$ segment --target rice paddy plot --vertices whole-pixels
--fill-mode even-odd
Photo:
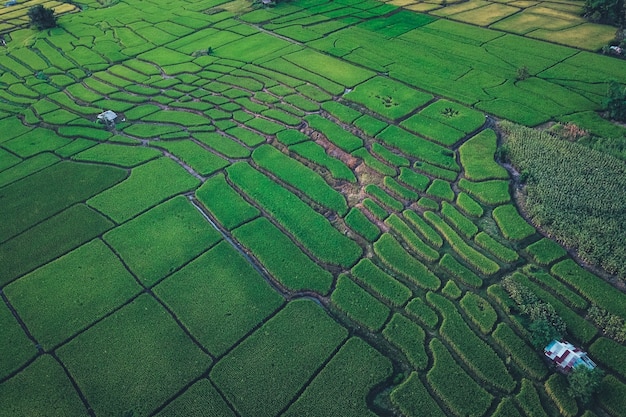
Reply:
[[[314,163],[328,170],[333,178],[341,180],[345,180],[351,182],[356,182],[356,178],[352,170],[340,160],[329,155],[323,147],[315,143],[308,141],[289,146],[289,150]]]
[[[392,402],[408,417],[417,417],[425,414],[434,417],[444,417],[446,415],[433,398],[423,383],[419,379],[417,372],[412,372],[406,380],[392,391],[391,397]]]
[[[150,296],[142,295],[57,350],[57,354],[71,373],[92,407],[97,414],[120,414],[132,412],[136,416],[147,416],[186,385],[206,371],[212,360],[194,343],[160,304]],[[128,390],[129,385],[136,388]]]
[[[465,172],[465,177],[472,181],[482,181],[492,179],[508,179],[508,172],[494,160],[497,144],[497,138],[495,133],[492,129],[487,129],[474,136],[458,148],[459,152],[461,164]]]
[[[16,309],[34,336],[44,348],[50,349],[103,316],[138,293],[141,289],[116,256],[101,240],[96,239],[63,256],[6,286],[4,290],[8,298]]]
[[[94,211],[82,204],[77,204],[41,222],[0,245],[0,263],[4,265],[0,286],[4,285],[24,274],[40,266],[94,238],[112,227],[112,223]],[[52,246],[50,242],[56,242]]]
[[[104,213],[117,222],[123,222],[143,211],[174,195],[188,191],[196,187],[200,183],[169,158],[159,158],[148,162],[133,169],[130,175],[126,180],[88,200],[88,205]]]
[[[43,128],[36,128],[6,142],[2,143],[2,147],[16,154],[22,158],[27,158],[42,152],[53,151],[70,143],[70,139],[59,137],[54,131]],[[77,118],[73,114],[72,119]]]
[[[307,387],[300,397],[288,408],[283,416],[333,416],[356,417],[372,417],[376,414],[370,410],[366,403],[366,399],[375,385],[390,375],[392,370],[391,363],[376,350],[367,344],[361,339],[353,337],[346,342],[337,353]]]
[[[375,77],[357,86],[350,92],[344,96],[348,100],[358,103],[388,119],[392,120],[396,120],[408,114],[412,111],[428,102],[433,98],[431,95],[415,90],[389,78]]]
[[[390,313],[389,308],[379,301],[347,276],[342,274],[338,278],[335,289],[332,294],[331,301],[352,320],[372,331],[379,331],[387,319]]]
[[[0,410],[0,416],[9,417],[20,415],[44,415],[52,417],[75,416],[89,416],[80,398],[74,389],[63,368],[51,355],[42,355],[23,371],[0,385],[0,394],[3,399],[3,406]]]
[[[5,241],[48,217],[57,213],[77,202],[82,201],[122,180],[126,174],[123,170],[117,168],[84,164],[72,162],[61,162],[3,187],[0,199],[0,217],[6,219],[14,219],[10,222],[4,222],[0,228],[0,241]],[[41,191],[37,193],[32,193],[33,188]]]
[[[348,336],[348,332],[327,315],[325,311],[310,299],[300,299],[291,302],[249,337],[237,346],[215,365],[210,374],[211,378],[242,416],[272,416],[284,409],[326,360],[330,358],[334,351]],[[275,393],[271,397],[267,397],[267,392]]]
[[[234,417],[236,416],[224,400],[211,382],[204,377],[194,384],[182,394],[154,416],[159,417],[177,417],[182,415],[197,416],[201,416],[205,415],[209,416]]]
[[[242,337],[282,305],[283,299],[263,279],[247,260],[227,242],[223,241],[156,286],[153,291],[164,301],[197,339],[205,347],[215,356],[221,356]]]
[[[261,217],[243,225],[233,231],[233,236],[262,264],[272,277],[289,290],[295,291],[302,290],[308,290],[315,291],[321,294],[326,294],[330,290],[333,280],[333,276],[314,262],[285,235],[265,218]]]
[[[3,330],[3,337],[0,341],[0,347],[3,353],[0,357],[0,379],[4,379],[19,368],[36,355],[37,350],[33,342],[29,339],[24,331],[9,309],[4,304],[0,306],[0,324]],[[4,389],[0,385],[0,393]]]

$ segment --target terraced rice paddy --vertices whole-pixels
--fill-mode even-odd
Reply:
[[[439,3],[383,3],[370,0],[298,0],[267,9],[224,0],[172,2],[131,0],[113,3],[89,2],[81,12],[60,16],[60,27],[41,33],[12,27],[6,48],[0,49],[0,323],[0,416],[31,415],[66,416],[424,416],[533,416],[566,414],[623,416],[626,385],[621,346],[599,332],[584,316],[593,303],[624,320],[625,294],[577,264],[563,248],[528,224],[513,202],[509,173],[494,160],[497,142],[493,116],[531,125],[586,114],[601,108],[597,85],[612,77],[626,83],[626,64],[580,50],[516,36],[541,37],[520,14],[507,18],[512,9],[548,16],[547,12],[516,4],[466,2],[439,8]],[[530,344],[529,337],[499,282],[509,275],[554,307],[568,326],[567,338],[589,350],[607,373],[598,400],[587,409],[564,394],[563,378],[551,371]],[[446,12],[452,19],[497,27],[506,23],[508,33],[437,18]],[[94,120],[105,109],[119,114],[110,129]],[[533,77],[518,82],[516,71],[526,65]],[[555,23],[540,30],[566,30]]]

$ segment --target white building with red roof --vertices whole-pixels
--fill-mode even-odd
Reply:
[[[559,341],[554,340],[544,348],[544,354],[552,360],[556,365],[560,369],[566,373],[568,373],[574,368],[581,365],[593,370],[597,365],[588,357],[587,353],[576,347],[570,343],[564,340]]]

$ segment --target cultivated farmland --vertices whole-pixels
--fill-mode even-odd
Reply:
[[[601,36],[607,29],[574,19],[575,5],[568,3],[447,2],[351,0],[297,0],[268,7],[243,1],[87,0],[80,8],[58,2],[59,27],[38,33],[24,26],[25,7],[5,10],[0,30],[8,43],[0,49],[0,370],[0,416],[381,416],[624,416],[625,369],[619,333],[608,331],[626,320],[624,291],[583,266],[558,242],[529,223],[518,203],[518,175],[496,161],[502,132],[496,118],[532,127],[551,121],[586,121],[602,107],[598,87],[611,78],[626,84],[626,63],[591,53],[597,46],[570,34],[574,28]],[[527,320],[500,284],[505,277],[552,308],[566,325],[566,338],[587,350],[606,373],[596,401],[587,406],[569,396],[565,378],[554,371],[532,345]],[[537,143],[510,144],[511,158],[543,153]],[[604,191],[602,171],[580,174]],[[606,258],[605,270],[620,271],[616,258]],[[97,120],[108,109],[117,115],[108,124]],[[538,182],[546,180],[536,165],[528,165]],[[522,66],[531,74],[525,81],[516,78]],[[611,199],[611,210],[617,210],[620,199]],[[620,230],[614,217],[609,230]]]

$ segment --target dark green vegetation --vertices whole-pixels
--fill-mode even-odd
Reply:
[[[514,194],[524,194],[494,158],[502,133],[492,115],[532,125],[546,121],[587,122],[604,132],[620,132],[598,121],[607,79],[626,82],[624,63],[575,49],[507,34],[529,32],[529,24],[548,25],[562,42],[565,11],[507,3],[415,4],[407,7],[436,8],[429,16],[373,0],[298,0],[267,8],[223,0],[172,2],[157,0],[100,3],[88,0],[80,12],[60,16],[58,28],[39,32],[26,28],[5,33],[6,47],[0,47],[0,351],[0,415],[231,416],[483,416],[623,415],[626,371],[623,360],[624,293],[575,263],[563,247],[528,224]],[[607,375],[589,406],[572,398],[566,379],[554,376],[531,344],[549,318],[571,342],[588,350]],[[15,27],[21,7],[0,9],[0,33]],[[574,167],[598,189],[607,182],[578,159]],[[526,303],[512,302],[501,281],[525,287]],[[109,108],[121,117],[106,126],[93,120]],[[587,37],[595,27],[575,25],[569,37]],[[460,24],[453,19],[498,27],[497,31]],[[584,183],[566,197],[584,196],[590,184]],[[49,3],[59,14],[76,8]],[[518,170],[530,188],[533,173]],[[564,123],[561,132],[576,132]],[[607,226],[597,221],[596,234]],[[547,30],[533,29],[536,38]]]

